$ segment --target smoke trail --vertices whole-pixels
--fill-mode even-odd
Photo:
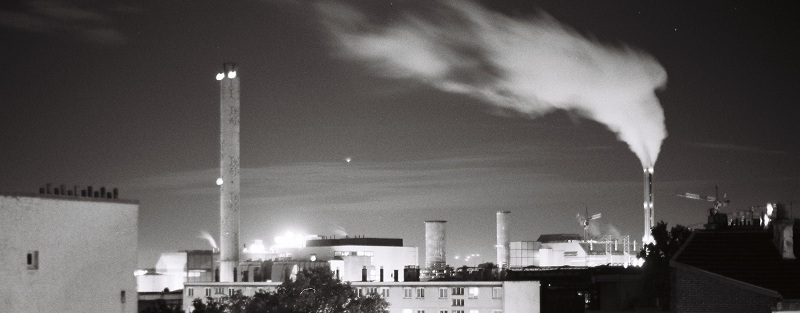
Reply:
[[[209,232],[205,231],[202,231],[200,236],[197,237],[199,238],[206,239],[209,243],[213,249],[217,249],[218,247],[214,239]]]
[[[654,165],[666,133],[663,111],[655,94],[666,82],[666,71],[651,55],[626,47],[615,47],[591,41],[542,13],[534,19],[519,20],[486,10],[471,2],[448,1],[427,12],[407,12],[402,16],[379,24],[362,12],[352,7],[338,3],[325,2],[317,4],[317,10],[330,33],[342,57],[364,62],[382,76],[419,80],[445,91],[470,95],[502,108],[511,109],[535,117],[557,109],[568,110],[603,124],[629,146],[646,168]]]

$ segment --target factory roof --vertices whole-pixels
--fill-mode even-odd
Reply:
[[[571,240],[582,240],[582,236],[575,234],[543,234],[536,240],[541,243],[560,242],[567,242]]]
[[[312,239],[306,241],[306,247],[318,247],[341,246],[388,246],[403,247],[403,239],[389,238],[379,238],[357,237],[346,237],[344,238],[332,238]]]
[[[800,299],[800,286],[797,282],[800,277],[800,260],[784,260],[772,242],[772,234],[765,232],[721,232],[695,231],[681,249],[671,260],[672,267],[688,270],[714,278],[725,280],[743,287],[769,294],[775,292],[785,299]]]

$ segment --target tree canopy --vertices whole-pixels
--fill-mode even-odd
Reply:
[[[685,226],[679,225],[674,226],[668,231],[668,224],[662,221],[652,228],[651,232],[654,242],[644,245],[638,256],[644,259],[642,282],[642,296],[643,300],[652,299],[657,299],[658,306],[662,308],[668,308],[670,299],[670,273],[669,262],[673,255],[676,253],[691,234],[691,230]]]

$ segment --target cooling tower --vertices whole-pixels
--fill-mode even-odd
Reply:
[[[217,78],[220,82],[220,178],[218,182],[220,188],[220,282],[234,282],[235,269],[239,262],[240,192],[240,159],[239,155],[240,135],[239,119],[240,99],[240,81],[235,64],[226,62],[223,66],[223,72],[217,74]]]
[[[652,242],[651,229],[654,225],[653,191],[652,190],[653,172],[653,168],[652,167],[644,169],[644,185],[643,192],[644,200],[643,204],[644,214],[644,225],[643,244]]]
[[[445,240],[445,225],[446,221],[436,220],[432,221],[425,221],[425,228],[426,258],[425,265],[427,269],[438,268],[442,268],[446,265]]]
[[[509,252],[510,246],[508,223],[508,219],[509,211],[498,211],[496,214],[496,234],[497,264],[499,268],[507,268],[509,264],[510,258]]]

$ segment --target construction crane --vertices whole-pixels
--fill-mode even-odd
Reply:
[[[584,229],[584,235],[583,237],[585,242],[587,240],[588,232],[590,221],[598,219],[602,217],[602,213],[599,213],[589,216],[588,208],[586,208],[586,210],[585,215],[581,216],[580,213],[576,214],[576,218],[580,221],[579,222]]]
[[[697,194],[687,192],[683,193],[676,193],[676,196],[691,199],[705,201],[714,202],[714,210],[719,211],[721,207],[727,206],[731,202],[727,198],[727,194],[724,194],[722,200],[719,196],[718,186],[715,186],[715,196],[704,196]]]

